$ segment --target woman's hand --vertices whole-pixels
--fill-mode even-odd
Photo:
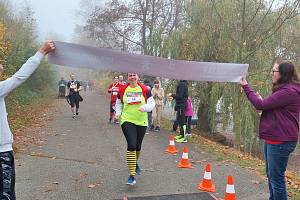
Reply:
[[[171,101],[175,98],[172,97],[172,93],[169,93],[167,96],[167,100],[170,101]]]
[[[248,83],[244,77],[243,76],[239,82],[241,86],[247,85]]]
[[[145,112],[145,109],[143,107],[139,107],[139,109],[138,110],[142,112]]]

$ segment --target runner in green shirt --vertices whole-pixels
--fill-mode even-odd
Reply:
[[[138,82],[139,76],[135,73],[128,73],[128,83],[120,88],[118,98],[116,104],[116,119],[120,118],[121,122],[121,127],[127,142],[127,147],[126,158],[130,176],[128,178],[127,185],[135,185],[136,181],[134,177],[136,174],[139,175],[141,171],[137,161],[139,157],[142,143],[148,124],[147,112],[151,111],[155,107],[155,102],[151,94],[151,92],[147,87],[143,85]]]

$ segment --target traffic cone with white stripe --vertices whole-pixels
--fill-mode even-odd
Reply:
[[[198,189],[203,191],[214,192],[216,191],[215,186],[212,182],[211,172],[211,168],[210,164],[207,164],[205,168],[204,178],[203,179],[199,184]]]
[[[182,157],[179,164],[178,163],[178,168],[193,168],[191,164],[188,159],[188,148],[185,146],[184,145]]]
[[[233,178],[232,176],[228,176],[228,180],[226,188],[225,197],[225,199],[223,200],[236,200],[235,189],[234,190]]]
[[[178,151],[175,146],[174,137],[174,135],[170,135],[169,143],[168,147],[165,151],[171,154],[177,154],[178,152]]]

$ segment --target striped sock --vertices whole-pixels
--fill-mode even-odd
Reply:
[[[127,151],[126,154],[127,165],[129,170],[130,175],[135,176],[136,174],[136,160],[137,162],[136,155],[136,151]]]

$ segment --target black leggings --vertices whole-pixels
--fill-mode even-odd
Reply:
[[[176,121],[178,122],[180,129],[180,134],[183,135],[184,135],[184,131],[183,126],[186,125],[185,117],[185,113],[186,109],[181,108],[180,107],[177,111]]]
[[[114,102],[110,102],[110,120],[113,119],[115,111],[113,107],[114,107],[116,103]]]
[[[187,133],[190,134],[191,132],[191,122],[192,116],[185,116],[186,126]],[[173,131],[176,132],[179,124],[178,125],[178,121],[175,119],[173,123]]]
[[[124,122],[121,126],[122,130],[127,141],[127,150],[130,151],[140,151],[141,149],[142,142],[147,128],[146,126],[139,126],[129,122]]]
[[[190,133],[191,135],[191,122],[192,116],[185,116],[186,122],[186,127],[187,125],[186,130],[189,135]]]

